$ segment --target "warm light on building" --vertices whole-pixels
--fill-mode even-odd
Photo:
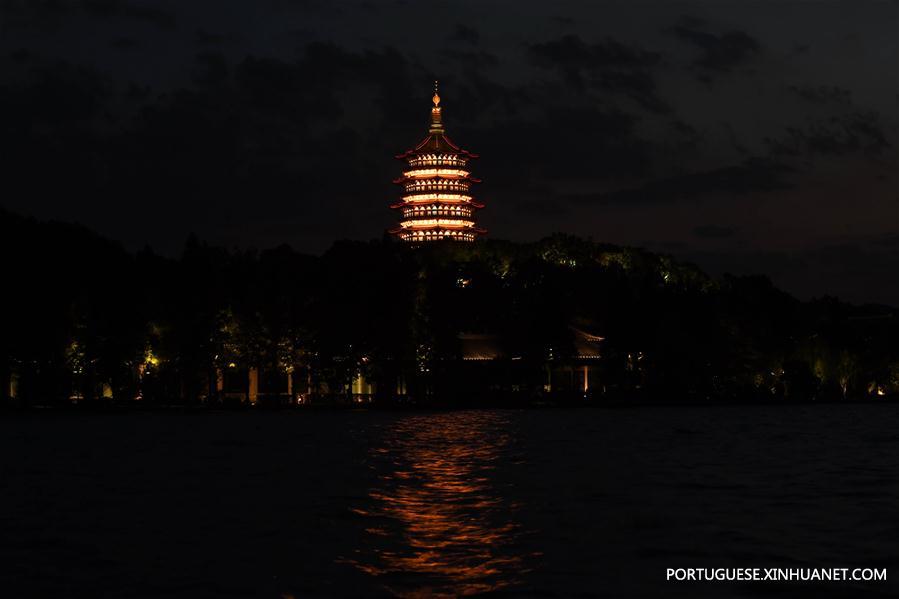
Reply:
[[[407,229],[428,229],[440,226],[444,227],[465,228],[473,228],[475,222],[455,219],[421,219],[417,219],[402,221],[401,226]]]
[[[458,178],[464,178],[471,174],[467,171],[458,169],[414,169],[403,173],[404,177],[413,178],[451,177]]]
[[[405,202],[410,204],[423,203],[430,203],[434,201],[438,201],[443,204],[460,203],[466,203],[471,201],[472,197],[468,195],[456,194],[438,194],[420,194],[405,196],[401,199]]]
[[[420,242],[446,240],[471,241],[487,232],[477,227],[474,218],[475,211],[483,207],[469,195],[472,183],[480,182],[471,176],[467,168],[469,161],[478,156],[458,147],[446,137],[442,122],[442,109],[435,81],[435,92],[432,99],[431,122],[428,136],[413,149],[397,156],[408,164],[408,168],[395,182],[403,187],[404,194],[399,203],[392,204],[391,208],[400,211],[402,221],[391,233],[407,242]]]

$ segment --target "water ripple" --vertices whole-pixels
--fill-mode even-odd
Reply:
[[[401,417],[385,428],[379,444],[370,450],[371,468],[378,473],[365,506],[354,508],[353,512],[362,519],[364,534],[354,555],[341,560],[378,579],[384,589],[398,596],[454,596],[481,593],[509,587],[519,583],[529,557],[517,548],[524,529],[515,518],[520,506],[503,494],[503,485],[493,477],[497,464],[509,458],[510,430],[508,414],[473,411]]]

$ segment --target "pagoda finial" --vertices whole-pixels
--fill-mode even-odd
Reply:
[[[432,98],[433,106],[431,110],[431,123],[429,131],[432,134],[442,134],[444,130],[443,129],[441,114],[442,110],[440,106],[440,97],[438,93],[438,81],[435,79],[434,86],[434,93]]]

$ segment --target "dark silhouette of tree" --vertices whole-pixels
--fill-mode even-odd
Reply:
[[[189,237],[179,258],[165,258],[145,249],[133,254],[83,228],[59,223],[42,223],[0,211],[0,246],[5,281],[0,340],[0,399],[8,405],[13,387],[19,404],[122,402],[220,404],[222,380],[245,390],[246,372],[255,368],[260,374],[260,395],[283,393],[289,376],[295,393],[311,392],[315,400],[349,400],[359,377],[375,384],[378,402],[394,402],[399,387],[418,400],[485,401],[514,396],[520,401],[543,395],[547,372],[577,361],[576,334],[601,335],[601,389],[608,397],[679,401],[781,400],[789,401],[875,399],[899,394],[899,320],[896,309],[882,306],[851,306],[830,297],[803,303],[778,290],[765,277],[708,277],[697,268],[663,255],[558,234],[528,245],[492,240],[472,244],[438,243],[416,248],[392,241],[338,242],[321,257],[300,254],[285,245],[264,251],[226,251]],[[465,365],[462,339],[468,334],[494,345],[495,359]]]

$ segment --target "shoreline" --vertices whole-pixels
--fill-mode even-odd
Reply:
[[[85,402],[70,405],[60,404],[8,405],[0,407],[0,414],[55,413],[111,414],[118,413],[258,413],[346,412],[350,411],[419,413],[482,410],[615,410],[634,408],[674,408],[773,407],[844,405],[899,405],[899,397],[885,396],[876,398],[837,400],[778,400],[756,401],[711,399],[703,401],[684,401],[644,400],[628,402],[622,401],[598,401],[578,403],[565,402],[477,403],[427,402],[392,405],[374,402],[362,404],[336,403],[315,403],[303,405],[227,405],[149,404],[137,405],[132,402]]]

